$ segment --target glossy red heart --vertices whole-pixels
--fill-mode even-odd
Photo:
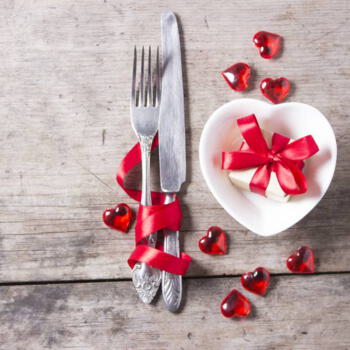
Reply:
[[[260,87],[262,94],[268,99],[272,102],[276,104],[282,102],[288,95],[290,91],[290,83],[288,79],[283,77],[281,77],[276,79],[266,78],[261,82]]]
[[[222,300],[220,307],[221,312],[223,316],[228,318],[237,317],[245,317],[249,315],[251,311],[251,305],[249,300],[239,292],[235,288]]]
[[[240,62],[233,65],[226,69],[225,71],[221,72],[221,74],[227,83],[230,88],[236,91],[240,91],[244,90],[248,87],[248,83],[251,72],[251,69],[249,65],[245,63]]]
[[[316,272],[315,271],[314,258],[314,254],[312,249],[310,247],[306,246],[302,246],[297,249],[295,253],[290,256],[287,260],[287,266],[290,271],[294,273],[308,274]]]
[[[260,31],[254,35],[253,40],[254,43],[259,49],[260,56],[266,59],[270,59],[277,55],[280,49],[282,37],[281,36],[277,34],[264,31]]]
[[[106,209],[103,214],[103,220],[106,225],[111,228],[126,233],[130,225],[132,217],[132,211],[128,205],[124,203],[121,203],[116,206],[117,207]]]
[[[262,267],[258,267],[252,272],[247,272],[241,276],[241,282],[243,287],[249,291],[261,296],[265,295],[270,283],[270,274],[268,270]]]
[[[200,239],[198,243],[199,247],[201,251],[207,254],[214,255],[218,255],[225,254],[227,251],[227,244],[226,233],[220,228],[215,226],[211,226],[207,231],[207,234]]]

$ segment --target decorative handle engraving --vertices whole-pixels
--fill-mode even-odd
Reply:
[[[178,311],[181,303],[182,295],[182,276],[162,271],[162,291],[163,297],[166,307],[169,311],[174,312]],[[165,231],[164,246],[164,252],[168,253],[178,257],[180,256],[179,237],[179,231]],[[167,194],[165,204],[169,203],[173,201],[173,194]]]

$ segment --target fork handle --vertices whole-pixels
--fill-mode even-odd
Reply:
[[[153,137],[149,137],[145,136],[144,137],[140,136],[139,139],[141,151],[142,163],[142,189],[141,204],[144,206],[148,206],[152,204],[151,200],[150,179],[150,166],[151,148],[153,140]]]
[[[161,271],[145,263],[141,263],[137,262],[134,266],[132,273],[132,279],[136,290],[140,298],[143,302],[148,304],[151,303],[159,288],[161,280]],[[140,136],[139,141],[141,150],[142,162],[142,189],[141,204],[145,206],[151,205],[150,175],[150,162],[151,148],[153,140],[153,137],[145,136]],[[155,247],[157,239],[157,232],[156,232],[147,237],[147,244],[152,247]]]
[[[141,204],[144,206],[148,206],[152,205],[151,195],[150,182],[150,166],[151,148],[153,141],[153,137],[149,137],[145,136],[144,137],[140,136],[141,155],[142,159],[142,187]],[[151,247],[155,248],[157,240],[157,232],[156,232],[147,237],[147,244]]]
[[[178,311],[181,303],[182,295],[182,276],[162,271],[162,293],[164,302],[166,307],[169,311],[174,312]],[[165,230],[164,233],[165,234],[164,241],[164,252],[165,252],[178,257],[180,256],[179,235],[179,231],[175,231]],[[174,194],[170,193],[166,193],[166,198],[164,204],[170,203],[174,201]]]

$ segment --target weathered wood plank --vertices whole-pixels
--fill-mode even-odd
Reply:
[[[140,303],[130,282],[72,284],[0,287],[0,348],[14,350],[61,349],[104,350],[108,348],[141,350],[158,349],[267,349],[271,350],[292,349],[296,350],[329,349],[345,350],[350,348],[350,301],[349,296],[350,274],[339,275],[273,277],[271,290],[266,297],[260,297],[244,292],[254,305],[253,316],[243,320],[232,320],[223,318],[219,310],[220,300],[233,288],[241,289],[239,278],[224,278],[210,279],[187,280],[186,298],[187,302],[180,315],[175,315],[165,311],[161,302],[156,305],[147,306]]]
[[[179,14],[183,33],[187,114],[188,182],[182,194],[184,209],[184,249],[195,257],[191,275],[214,275],[238,273],[263,263],[274,272],[286,272],[283,259],[300,244],[309,244],[314,247],[319,258],[318,271],[348,271],[350,266],[349,205],[349,123],[350,95],[348,87],[350,62],[347,58],[350,47],[349,2],[344,0],[329,1],[323,0],[283,2],[275,0],[241,2],[223,1],[138,1],[95,0],[49,2],[39,1],[2,1],[0,5],[0,26],[3,30],[0,42],[0,116],[1,120],[0,139],[0,281],[61,280],[130,277],[130,272],[125,262],[134,245],[132,235],[119,235],[103,227],[100,219],[102,210],[120,201],[130,202],[116,185],[114,178],[119,161],[136,140],[129,123],[130,55],[133,45],[159,43],[159,13],[169,7]],[[263,77],[286,75],[294,84],[293,93],[289,100],[310,103],[325,113],[335,129],[339,145],[339,160],[334,182],[325,198],[316,209],[300,223],[280,236],[264,239],[249,233],[226,214],[210,194],[200,175],[197,150],[201,131],[210,113],[224,102],[243,96],[261,98],[257,86]],[[255,70],[254,88],[243,95],[229,91],[218,73],[231,63],[241,60],[249,62]],[[214,259],[198,252],[197,241],[207,227],[214,224],[220,225],[230,233],[230,255]],[[262,60],[251,42],[252,35],[261,28],[281,33],[285,39],[283,55],[276,61]]]

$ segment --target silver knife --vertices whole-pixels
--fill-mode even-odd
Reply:
[[[185,137],[184,102],[181,57],[181,50],[177,20],[173,12],[167,11],[162,14],[161,19],[162,53],[163,70],[162,79],[162,100],[160,108],[159,133],[159,150],[160,172],[161,190],[166,193],[166,198],[165,203],[171,203],[174,199],[174,194],[179,191],[182,184],[185,180],[186,174],[186,150]],[[164,301],[168,310],[175,313],[179,308],[182,296],[182,277],[177,275],[162,271],[162,292]],[[165,231],[164,246],[164,252],[180,257],[179,236],[179,231]]]

